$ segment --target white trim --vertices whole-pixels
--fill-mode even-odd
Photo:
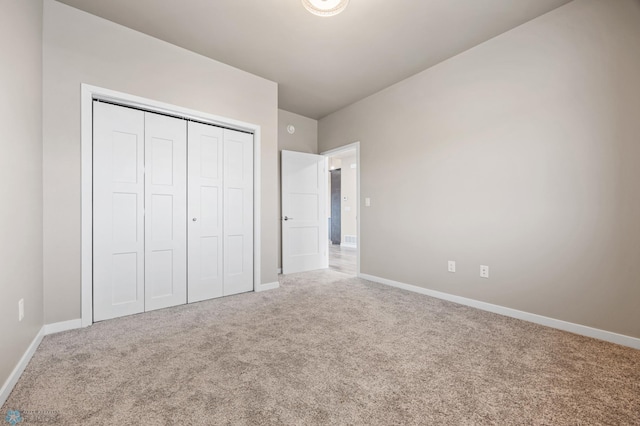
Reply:
[[[261,291],[264,286],[269,284],[261,284],[261,144],[261,127],[257,125],[202,112],[86,84],[81,84],[81,231],[81,325],[85,327],[93,324],[92,263],[92,175],[93,171],[92,156],[93,110],[92,106],[93,98],[127,105],[146,110],[168,114],[211,124],[253,133],[254,139],[254,291]]]
[[[320,155],[324,155],[326,157],[342,152],[355,149],[356,153],[356,175],[357,197],[357,213],[356,217],[357,225],[357,240],[359,243],[362,239],[361,228],[362,205],[361,200],[361,174],[360,151],[360,141],[354,142],[337,148],[322,152]],[[360,251],[361,244],[358,243],[354,248],[357,248],[357,255],[356,276],[361,277],[361,249]],[[345,246],[348,247],[352,246]]]
[[[255,290],[257,292],[259,292],[271,290],[279,288],[279,282],[275,282],[262,284],[258,286]]]
[[[424,288],[366,274],[360,274],[361,278],[371,281],[452,302],[468,306],[482,310],[534,323],[561,330],[630,347],[636,349],[640,349],[640,338],[633,337],[552,318],[484,302]]]
[[[71,320],[49,324],[44,325],[44,335],[49,335],[65,331],[82,328],[83,326],[81,319],[75,319]]]
[[[18,363],[13,370],[0,389],[0,407],[2,407],[8,398],[12,391],[28,364],[41,342],[44,336],[44,325],[38,332],[25,352]]]
[[[93,154],[92,150],[93,116],[92,111],[93,91],[91,86],[81,84],[81,91],[81,319],[83,328],[93,323],[93,296],[92,292],[93,258],[92,253],[93,239],[93,221],[92,210],[93,198],[93,164],[92,160]]]
[[[261,130],[260,126],[256,126],[253,130],[254,136],[254,192],[253,194],[254,198],[253,202],[254,214],[254,253],[253,257],[254,265],[254,291],[260,291],[261,281]]]
[[[282,268],[278,268],[277,270],[277,274],[280,275],[282,274]]]
[[[347,243],[343,242],[339,245],[342,247],[348,248],[352,248],[357,249],[357,244],[351,243]]]

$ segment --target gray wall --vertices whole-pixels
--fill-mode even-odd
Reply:
[[[361,211],[362,272],[377,276],[640,338],[640,77],[640,0],[582,0],[573,2],[320,120],[319,125],[319,150],[324,151],[355,140],[361,141],[361,197],[371,197],[371,206]],[[490,265],[490,280],[478,278],[480,264]],[[447,273],[447,260],[457,260],[457,274]]]
[[[278,268],[282,268],[281,229],[281,200],[280,196],[281,184],[281,176],[280,172],[281,160],[280,152],[283,150],[295,151],[314,154],[318,154],[318,146],[317,142],[318,134],[318,123],[316,120],[286,111],[280,109],[278,112],[278,205],[278,224],[277,228],[278,236]],[[288,124],[293,124],[296,130],[294,134],[288,134],[287,127]]]
[[[350,168],[352,164],[356,164],[357,159],[354,150],[352,155],[341,157],[341,239],[344,244],[346,235],[357,235],[357,210],[358,206],[357,199],[357,169]]]
[[[81,310],[80,256],[81,252],[80,155],[80,84],[86,83],[192,109],[260,125],[262,134],[261,191],[262,228],[261,267],[261,283],[277,281],[277,123],[277,84],[239,70],[51,0],[45,0],[44,11],[44,254],[45,322],[51,323],[79,318]]]
[[[1,0],[0,5],[0,50],[2,58],[0,69],[0,127],[2,134],[0,141],[0,197],[0,300],[0,388],[5,381],[43,325],[42,236],[42,2],[37,0]],[[25,304],[25,319],[18,323],[18,301],[22,297]]]

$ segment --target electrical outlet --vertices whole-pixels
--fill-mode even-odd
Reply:
[[[489,278],[489,267],[485,265],[481,265],[480,268],[480,277],[485,278]]]
[[[456,265],[455,261],[448,261],[448,272],[455,273],[456,271]]]
[[[19,321],[22,321],[24,318],[24,299],[20,299],[18,304],[19,310]]]

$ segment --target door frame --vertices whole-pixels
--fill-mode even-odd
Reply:
[[[260,291],[261,268],[261,181],[260,177],[261,165],[261,126],[153,100],[83,83],[81,87],[81,325],[85,327],[93,324],[93,181],[93,100],[107,101],[148,111],[174,116],[241,131],[252,133],[254,137],[253,149],[254,157],[253,224],[253,260],[254,266],[253,291]]]
[[[361,198],[361,189],[360,185],[361,181],[360,160],[360,142],[357,141],[352,143],[329,150],[319,153],[328,159],[329,157],[342,152],[355,149],[356,153],[356,182],[357,204],[357,213],[356,218],[357,228],[357,245],[356,249],[357,253],[356,277],[361,277],[361,247],[362,243],[361,238],[361,220],[360,220],[362,212],[361,205],[362,207]]]

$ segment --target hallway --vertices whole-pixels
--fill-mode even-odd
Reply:
[[[344,247],[340,245],[334,245],[329,242],[329,269],[355,276],[357,273],[357,248]]]

